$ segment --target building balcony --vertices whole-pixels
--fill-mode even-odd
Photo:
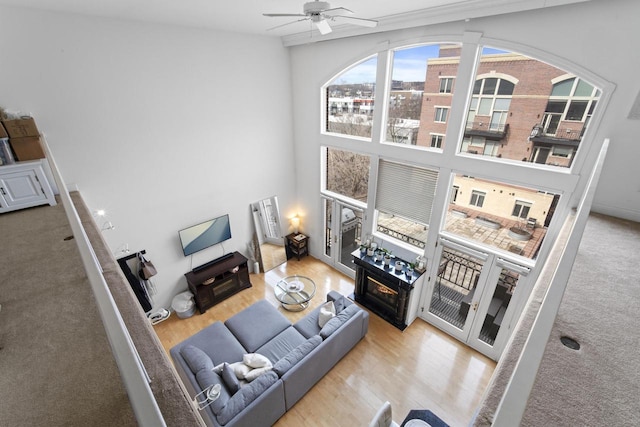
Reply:
[[[465,137],[470,136],[481,137],[490,140],[498,141],[505,138],[509,129],[509,124],[497,124],[486,121],[476,121],[467,123],[465,130]]]

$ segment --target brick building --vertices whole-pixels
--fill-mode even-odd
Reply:
[[[496,52],[482,55],[477,71],[472,100],[468,111],[461,152],[567,167],[570,166],[600,94],[598,90],[584,81],[562,70],[526,56],[509,52]],[[459,45],[440,46],[440,57],[429,59],[424,91],[417,145],[440,148],[444,142],[448,115],[454,91],[460,52]]]

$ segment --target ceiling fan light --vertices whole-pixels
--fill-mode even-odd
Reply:
[[[332,32],[332,30],[328,22],[324,19],[319,19],[321,20],[314,20],[314,22],[319,32],[323,35],[324,35],[328,34]]]

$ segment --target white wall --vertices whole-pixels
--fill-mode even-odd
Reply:
[[[626,119],[640,87],[637,71],[640,67],[640,56],[636,54],[633,47],[639,40],[636,20],[640,13],[640,3],[633,0],[617,0],[605,2],[591,2],[548,9],[424,27],[329,41],[293,47],[291,53],[293,84],[294,137],[297,145],[296,160],[300,171],[298,192],[300,204],[306,208],[306,231],[318,237],[310,242],[312,251],[320,254],[323,248],[320,239],[322,226],[321,203],[318,194],[320,183],[320,145],[334,144],[337,140],[320,135],[320,87],[344,68],[369,55],[404,41],[413,42],[420,38],[450,36],[450,40],[459,41],[464,31],[482,32],[483,37],[526,47],[549,54],[565,62],[587,70],[604,80],[613,83],[616,87],[595,139],[599,145],[606,136],[612,140],[592,210],[640,222],[640,172],[637,165],[640,158],[640,146],[636,137],[640,132],[640,120]],[[376,144],[343,140],[340,147],[367,152],[375,152],[410,161],[419,161],[421,154],[411,150],[399,150]],[[588,172],[580,178],[580,186],[584,188]],[[588,155],[592,162],[597,153],[597,148]],[[580,194],[573,196],[576,202]]]
[[[289,55],[279,39],[42,12],[0,7],[0,106],[33,113],[41,131],[45,133],[66,183],[77,184],[90,208],[107,210],[107,219],[117,228],[103,232],[113,252],[126,243],[134,251],[144,248],[158,269],[156,307],[169,306],[173,295],[187,288],[183,274],[191,269],[190,259],[182,256],[177,230],[229,212],[233,238],[223,246],[225,252],[238,250],[246,254],[246,245],[253,232],[249,203],[277,194],[283,216],[294,212],[295,190],[294,186]],[[222,255],[223,247],[218,246],[193,255],[193,267]]]

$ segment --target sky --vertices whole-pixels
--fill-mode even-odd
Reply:
[[[392,80],[399,80],[407,82],[421,82],[425,81],[427,62],[428,58],[437,58],[439,55],[439,45],[423,45],[404,49],[396,50],[393,57],[393,63]],[[376,73],[377,57],[373,56],[348,70],[335,79],[331,84],[370,83],[376,82]],[[504,53],[504,51],[491,48],[483,48],[483,54]]]

